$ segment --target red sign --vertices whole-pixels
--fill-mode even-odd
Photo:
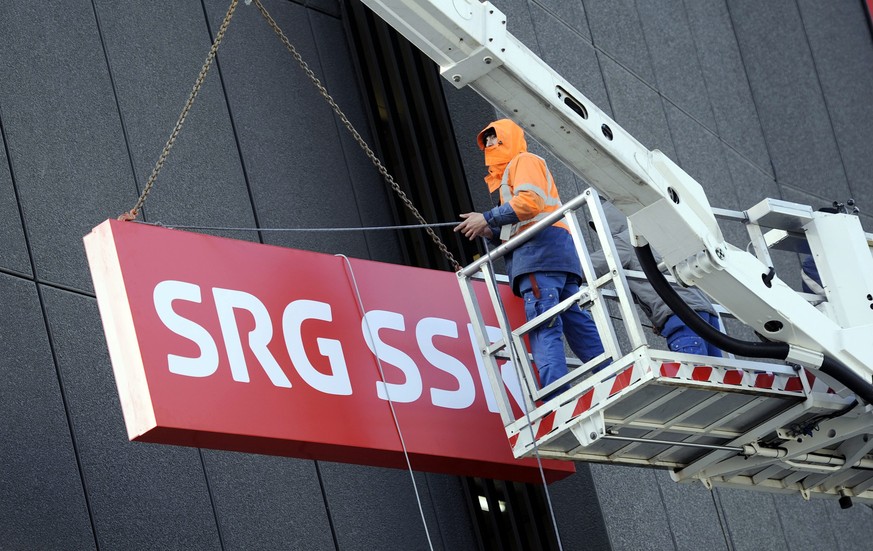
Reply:
[[[109,220],[84,239],[129,437],[133,440],[405,468],[404,443],[414,470],[533,482],[541,480],[536,461],[514,459],[474,340],[455,274],[315,253]],[[571,462],[544,461],[546,480],[555,481],[575,471]],[[511,319],[524,320],[521,301],[509,299]],[[506,385],[517,396],[518,384],[510,375]]]

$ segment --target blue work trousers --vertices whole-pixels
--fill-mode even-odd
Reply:
[[[667,341],[669,349],[676,352],[722,357],[722,351],[706,341],[693,331],[674,314],[668,318],[661,333]],[[720,330],[718,316],[706,312],[698,311],[697,314],[715,328]]]
[[[570,309],[528,333],[532,355],[538,371],[542,388],[568,373],[562,334],[566,336],[568,343],[575,354],[583,361],[587,361],[603,353],[604,350],[594,322],[590,314],[574,304]],[[562,272],[537,272],[522,276],[519,289],[525,302],[526,319],[531,320],[580,290],[575,276]],[[535,278],[538,290],[534,288],[530,275]]]

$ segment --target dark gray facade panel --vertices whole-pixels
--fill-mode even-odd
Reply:
[[[784,537],[791,551],[816,551],[824,549],[837,549],[838,545],[834,532],[828,527],[821,526],[819,519],[827,518],[826,512],[827,502],[820,500],[804,501],[800,495],[778,495],[774,496],[780,523],[783,528]]]
[[[608,57],[598,53],[615,121],[648,149],[658,149],[675,161],[676,155],[665,113],[662,99],[656,91]]]
[[[95,299],[43,286],[42,292],[52,340],[62,378],[65,398],[72,424],[99,549],[215,549],[219,547],[219,535],[198,449],[128,441]]]
[[[165,2],[158,8],[151,2],[127,3],[99,0],[95,4],[134,167],[139,191],[143,189],[189,95],[210,48],[211,40],[200,2]],[[145,219],[170,224],[218,227],[253,227],[255,222],[222,88],[218,65],[214,62],[170,154],[148,198],[144,211]],[[257,232],[217,232],[224,236],[257,241]],[[232,22],[227,35],[242,41],[241,30]],[[138,195],[131,189],[128,209],[135,204]],[[239,8],[237,16],[252,11]]]
[[[659,550],[672,550],[676,547],[664,502],[660,494],[655,472],[647,469],[614,465],[592,464],[591,471],[612,547],[614,551]]]
[[[428,529],[431,533],[431,537],[444,551],[452,551],[477,550],[475,534],[468,503],[462,487],[462,481],[459,477],[448,475],[428,473],[417,474],[417,481],[424,480],[426,489],[430,496],[434,522],[429,521]]]
[[[315,463],[311,461],[222,451],[203,450],[204,465],[221,533],[223,550],[282,549],[334,550],[333,538],[318,479]]]
[[[299,3],[332,16],[337,17],[341,16],[340,0],[297,0]]]
[[[531,11],[542,52],[540,57],[598,107],[608,114],[610,113],[606,91],[595,51],[590,42],[568,28],[548,12],[537,5],[532,3]]]
[[[799,4],[804,26],[840,152],[840,156],[849,181],[850,195],[861,199],[873,181],[873,102],[873,37],[862,3],[854,0],[843,0],[825,3],[807,0],[800,0]]]
[[[81,237],[98,223],[129,208],[135,189],[104,55],[90,0],[75,0],[48,5],[23,2],[4,2],[0,11],[0,72],[0,105],[12,169],[20,199],[37,274],[42,279],[84,289],[92,288],[84,255],[70,252],[81,251]]]
[[[684,2],[690,30],[706,85],[706,90],[714,116],[717,132],[721,138],[762,170],[772,174],[772,167],[741,55],[725,0],[695,0]]]
[[[582,0],[590,26],[594,47],[640,79],[654,87],[656,82],[650,54],[645,40],[635,0]]]
[[[0,267],[31,275],[32,271],[18,204],[5,151],[5,145],[0,135],[0,220],[5,221],[0,227]],[[0,125],[2,125],[2,104],[0,104]]]
[[[591,468],[588,464],[576,462],[576,473],[562,480],[552,484],[548,487],[563,548],[570,550],[610,550],[609,538],[596,486],[591,472]]]
[[[34,283],[0,273],[0,376],[3,382],[0,386],[0,489],[0,549],[95,549],[95,541],[91,528],[82,480],[79,473],[73,444],[38,296]]]
[[[723,522],[711,491],[706,489],[698,482],[679,484],[672,480],[666,471],[657,471],[656,476],[669,523],[669,528],[674,537],[677,551],[698,551],[704,549],[711,551],[730,550],[723,527]]]
[[[375,148],[374,139],[369,129],[362,98],[351,61],[352,55],[348,49],[341,21],[315,12],[310,12],[310,19],[318,53],[318,57],[324,76],[321,80],[337,103],[370,147]],[[342,157],[336,161],[344,166],[350,185],[347,191],[340,191],[350,196],[340,199],[343,203],[351,199],[363,226],[387,226],[395,224],[388,197],[395,193],[384,180],[372,162],[344,124],[334,115],[334,122],[341,146]],[[343,237],[354,245],[354,249],[348,251],[341,249],[336,252],[387,262],[403,263],[396,234],[382,231],[364,233],[366,248],[361,248],[359,235],[352,233]],[[347,224],[353,226],[344,213],[332,212],[334,201],[332,197],[331,204],[322,212],[326,218],[335,217]]]
[[[762,170],[760,166],[751,162],[748,157],[743,155],[728,144],[724,144],[723,151],[729,167],[732,183],[732,192],[735,196],[729,204],[724,205],[724,208],[730,208],[742,210],[750,207],[755,203],[766,198],[784,199],[783,194],[780,187],[768,173]]]
[[[763,549],[775,551],[789,551],[783,526],[780,522],[776,504],[776,497],[772,494],[752,492],[729,488],[716,488],[718,501],[722,509],[733,548],[738,551],[759,551]]]
[[[814,194],[822,194],[824,190],[848,197],[848,184],[839,153],[818,76],[816,72],[802,21],[795,2],[759,2],[752,0],[730,0],[728,4],[764,134],[778,181],[796,186]]]
[[[644,35],[651,57],[659,90],[664,97],[704,126],[715,132],[715,120],[710,104],[700,63],[685,11],[683,0],[668,0],[661,2],[638,2],[637,6]]]
[[[438,539],[442,527],[437,526],[427,487],[427,480],[422,473],[415,473],[415,481],[424,511],[423,521],[409,472],[404,470],[371,467],[336,463],[320,462],[325,496],[336,533],[339,551],[368,551],[376,549],[390,551],[421,550],[428,548],[428,532],[435,549],[451,550]]]
[[[263,228],[303,228],[360,227],[361,221],[351,190],[352,183],[345,163],[336,125],[330,108],[258,12],[243,5],[234,20],[234,33],[228,36],[221,53],[222,74],[253,196],[258,220]],[[263,240],[270,244],[331,253],[341,252],[354,256],[366,256],[366,241],[361,233],[267,232]],[[268,7],[273,17],[316,74],[323,74],[306,8],[289,2],[271,3]],[[216,28],[224,14],[224,2],[213,0],[207,3],[211,25]]]
[[[842,509],[835,501],[827,501],[824,508],[825,513],[819,522],[827,522],[829,529],[833,534],[837,544],[835,548],[841,551],[870,551],[871,531],[870,527],[873,522],[873,509],[867,505],[855,504],[851,509]]]
[[[583,37],[587,42],[591,43],[591,34],[590,29],[585,12],[582,0],[530,0],[532,14],[536,8],[541,8],[549,12],[562,23],[561,24],[568,27]]]

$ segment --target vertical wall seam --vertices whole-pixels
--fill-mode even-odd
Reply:
[[[53,340],[44,299],[38,277],[38,272],[31,245],[25,216],[18,189],[14,167],[14,163],[9,149],[6,131],[3,123],[2,110],[0,110],[0,135],[6,155],[12,187],[21,222],[22,232],[33,276],[33,281],[39,303],[56,377],[63,408],[66,419],[81,485],[94,543],[96,550],[100,549],[99,540],[85,474],[76,437],[74,424],[67,399],[60,367]]]
[[[780,200],[784,197],[782,191],[777,171],[775,167],[770,149],[767,133],[761,120],[760,112],[756,98],[756,94],[747,70],[747,64],[743,54],[743,49],[736,28],[729,0],[724,0],[729,22],[737,45],[737,50],[749,90],[755,111],[755,116],[761,129],[764,140],[764,144],[773,177]]]
[[[338,118],[335,112],[331,108],[330,114],[337,132],[338,143],[348,177],[348,182],[355,205],[355,209],[358,219],[359,224],[364,227],[364,222],[360,207],[361,203],[358,199],[353,179],[353,173],[349,163],[349,159],[344,142],[348,141],[348,136],[346,136],[346,129],[340,125]],[[325,73],[317,38],[314,32],[310,10],[307,7],[306,12],[308,26],[315,50],[317,63],[320,69],[322,85],[330,92],[330,88]],[[364,232],[363,238],[364,244],[368,257],[372,259],[373,255],[370,245],[370,236],[369,232]],[[345,33],[347,37],[346,44],[348,47],[348,35]],[[360,86],[356,87],[360,90]]]
[[[98,36],[104,56],[113,96],[120,124],[132,176],[137,198],[141,192],[136,173],[134,155],[132,151],[124,117],[121,107],[114,76],[110,56],[103,35],[101,22],[95,0],[91,0]],[[146,212],[144,208],[142,214],[144,220],[146,220]],[[134,197],[133,202],[137,201]]]
[[[210,505],[212,509],[219,541],[220,549],[224,550],[225,548],[224,540],[222,531],[222,527],[216,505],[214,494],[211,487],[211,483],[209,478],[207,465],[201,448],[197,448],[198,456],[199,456],[209,499]]]
[[[436,522],[436,526],[439,537],[440,549],[446,549],[445,537],[442,523],[440,522],[437,505],[434,498],[430,483],[430,475],[426,472],[419,474],[424,477],[425,486],[427,490],[429,500],[432,512]]]
[[[782,516],[773,496],[769,494],[766,495],[770,500],[772,502],[772,506],[776,513],[777,519],[782,536],[783,541],[785,542],[787,547],[790,549],[789,541],[787,535],[785,524],[783,521]]]
[[[680,0],[689,35],[694,46],[695,56],[700,73],[710,111],[713,117],[713,124],[716,136],[720,137],[721,133],[712,100],[710,92],[710,88],[703,70],[703,63],[700,56],[699,50],[688,14],[686,0]]]
[[[221,92],[224,99],[227,111],[235,146],[237,150],[242,173],[250,203],[250,205],[255,227],[261,228],[253,190],[251,184],[248,169],[244,157],[238,130],[235,123],[234,114],[224,79],[220,61],[220,53],[217,52],[214,60],[215,70],[218,75]],[[204,0],[201,0],[201,6],[208,33],[210,43],[212,43],[215,39],[207,9]],[[262,231],[257,232],[259,243],[265,243]]]
[[[602,55],[610,60],[660,97],[662,102],[668,103],[697,123],[708,132],[714,136],[721,144],[735,153],[739,157],[745,160],[763,175],[775,182],[775,177],[771,177],[768,173],[731,144],[723,139],[717,131],[715,132],[699,121],[692,115],[673,102],[650,84],[643,79],[632,70],[594,43],[593,33],[592,35],[592,46],[595,51],[598,67],[604,86],[610,111],[611,112],[606,114],[618,123],[615,114],[615,108],[613,104],[608,82],[603,76],[604,72],[602,63],[600,57]],[[767,155],[772,167],[772,162],[768,147]],[[756,111],[756,117],[760,128],[760,120],[757,116],[757,105],[755,105]],[[766,138],[764,135],[766,148]]]
[[[669,509],[667,505],[662,486],[662,484],[656,475],[653,471],[651,477],[657,489],[660,500],[665,513],[665,516],[670,535],[671,540],[675,549],[681,549],[676,538],[676,532],[674,528]]]
[[[833,112],[829,104],[827,95],[825,92],[813,49],[808,35],[806,22],[804,20],[801,6],[795,1],[795,3],[803,32],[804,39],[807,46],[821,97],[824,103],[828,121],[832,134],[838,157],[840,162],[850,195],[850,197],[854,197],[852,186],[842,152],[831,112]]]
[[[316,475],[320,490],[332,539],[336,551],[340,550],[335,526],[332,518],[332,514],[329,503],[318,459],[313,461],[316,471]]]
[[[732,541],[732,537],[726,515],[721,501],[721,497],[717,489],[713,488],[710,491],[724,539],[728,550],[733,551],[735,548]]]

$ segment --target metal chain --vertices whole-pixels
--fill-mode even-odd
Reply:
[[[407,208],[422,225],[427,225],[427,222],[384,166],[328,92],[325,87],[310,68],[259,0],[253,0],[264,18],[287,49],[295,59],[317,89],[328,103],[361,148],[377,169],[384,179],[401,200]],[[425,227],[427,233],[456,271],[460,270],[461,266],[445,245],[430,227]]]
[[[180,132],[182,127],[217,53],[218,48],[223,38],[238,4],[238,0],[232,0],[217,34],[192,90],[179,117],[172,133],[164,147],[143,191],[134,207],[126,213],[121,215],[118,219],[129,220],[134,220],[143,206]]]

